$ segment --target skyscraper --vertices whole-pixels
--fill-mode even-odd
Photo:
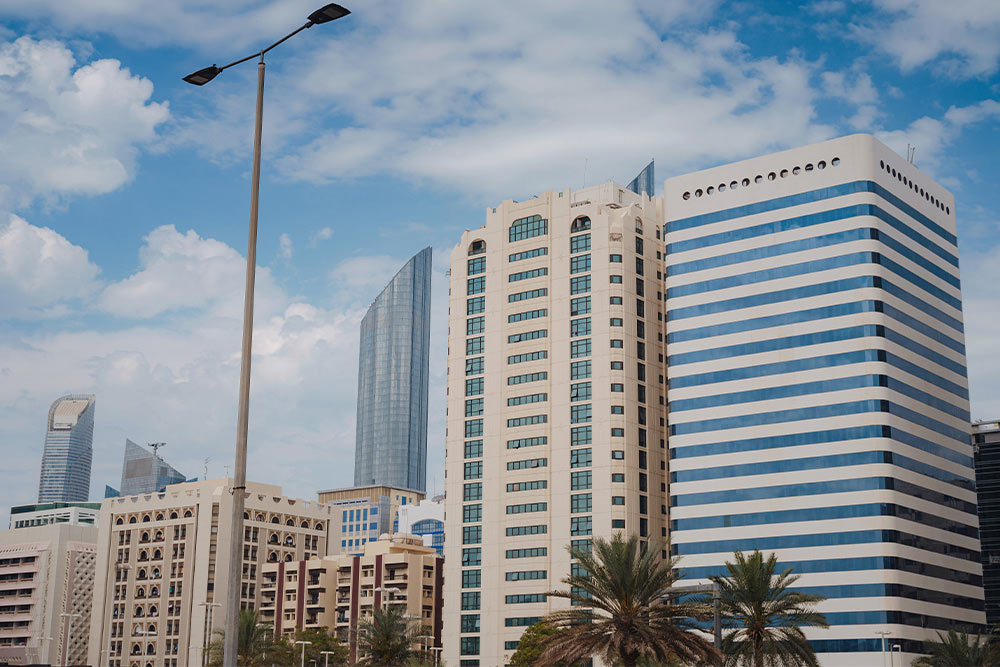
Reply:
[[[163,491],[167,485],[184,482],[186,477],[164,461],[154,452],[148,451],[127,438],[123,462],[120,495],[125,496]]]
[[[665,275],[672,547],[691,580],[722,573],[734,550],[775,552],[781,564],[802,575],[796,587],[828,598],[820,606],[831,626],[829,630],[806,630],[824,665],[879,664],[883,631],[908,665],[936,630],[984,631],[985,623],[972,448],[969,441],[969,406],[953,195],[871,136],[855,135],[668,179],[665,184]]]
[[[359,486],[384,486],[426,491],[426,462],[432,250],[429,246],[413,256],[385,287],[370,307],[361,324],[354,485]]]
[[[972,422],[972,435],[975,458],[980,538],[982,547],[983,581],[985,597],[987,624],[991,627],[996,627],[1000,622],[1000,419],[978,421]]]
[[[658,283],[660,216],[657,202],[611,182],[578,191],[549,192],[520,203],[508,200],[488,211],[484,227],[466,232],[451,254],[446,480],[444,661],[462,667],[507,664],[524,630],[547,613],[569,603],[544,595],[576,568],[565,547],[588,548],[592,537],[609,537],[616,532],[637,534],[645,541],[666,536],[665,477],[665,391],[662,372],[662,297]]]
[[[67,395],[55,401],[49,410],[41,469],[38,499],[39,503],[58,502],[82,502],[88,499],[90,486],[95,403],[96,397],[92,395]]]

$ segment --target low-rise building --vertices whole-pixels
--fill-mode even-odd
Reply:
[[[52,523],[0,532],[0,663],[13,665],[52,664],[85,664],[87,659],[98,529],[92,526]]]
[[[164,492],[105,499],[102,503],[89,663],[122,667],[154,665],[158,667],[180,667],[200,663],[213,628],[221,627],[224,614],[216,610],[227,597],[228,568],[233,500],[231,478],[169,485]],[[284,496],[279,486],[250,482],[246,483],[241,591],[241,608],[257,608],[260,602],[261,569],[265,563],[292,562],[325,555],[333,510],[328,505]]]
[[[100,513],[101,503],[77,502],[52,502],[48,503],[37,503],[15,506],[11,507],[9,529],[17,529],[59,523],[63,524],[96,526]]]
[[[318,495],[319,501],[331,505],[334,510],[334,524],[330,539],[330,554],[348,553],[358,555],[364,553],[366,543],[378,540],[380,535],[397,532],[394,526],[399,508],[422,501],[425,497],[422,492],[410,489],[373,485],[321,491]]]
[[[356,640],[359,619],[371,616],[375,608],[401,605],[405,614],[422,622],[423,647],[441,647],[442,574],[442,559],[432,548],[424,546],[420,537],[398,533],[392,536],[386,535],[366,544],[362,555],[344,554],[294,562],[267,563],[263,567],[261,617],[264,622],[273,625],[275,636],[291,634],[300,629],[325,628],[336,633],[349,645],[352,665],[358,658]]]
[[[444,496],[437,496],[432,499],[425,499],[417,504],[400,507],[397,513],[397,523],[396,532],[411,534],[422,537],[425,546],[430,546],[443,556],[444,540]]]

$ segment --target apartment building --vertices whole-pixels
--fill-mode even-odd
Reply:
[[[661,202],[611,182],[577,191],[548,191],[526,202],[507,201],[487,211],[485,226],[465,232],[451,254],[447,418],[444,661],[460,667],[506,665],[524,629],[549,612],[569,603],[545,597],[575,567],[566,546],[587,549],[593,536],[610,537],[614,532],[636,533],[645,541],[666,537],[665,474],[666,461],[662,278]]]
[[[373,485],[320,491],[318,495],[319,501],[331,505],[333,518],[328,553],[332,555],[346,553],[362,555],[368,542],[377,541],[381,535],[395,533],[398,509],[420,502],[424,497],[424,493],[412,489]]]
[[[93,589],[97,556],[96,545],[98,530],[95,526],[52,523],[0,532],[0,663],[12,665],[50,664],[85,664],[87,660]]]
[[[356,639],[359,620],[371,617],[374,609],[392,606],[420,622],[422,628],[419,646],[427,649],[441,646],[442,624],[442,559],[432,548],[424,546],[420,536],[397,534],[366,543],[362,556],[346,554],[300,561],[271,563],[263,565],[261,616],[264,623],[273,624],[275,635],[290,635],[300,629],[323,628],[338,634],[349,647],[352,665],[359,659]]]
[[[907,665],[940,630],[984,631],[985,623],[966,368],[953,195],[871,136],[855,135],[672,178],[664,183],[666,317],[672,547],[693,582],[720,573],[734,550],[776,552],[782,565],[800,574],[799,589],[827,597],[821,605],[831,629],[806,631],[825,666],[881,664],[884,632],[889,651],[898,646]]]
[[[231,478],[169,485],[164,492],[107,499],[102,503],[89,656],[89,663],[122,667],[179,667],[201,663],[212,629],[222,627],[222,616],[214,612],[227,598],[229,540],[232,511]],[[333,512],[326,504],[283,496],[279,486],[247,482],[245,500],[241,601],[242,608],[258,608],[261,602],[262,566],[266,563],[293,562],[325,555]]]

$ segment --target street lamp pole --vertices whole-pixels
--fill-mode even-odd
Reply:
[[[210,642],[211,635],[213,628],[213,612],[215,607],[222,607],[221,603],[210,602],[200,602],[198,605],[206,608],[207,616],[207,629],[202,644],[202,649],[201,664],[203,665],[207,664],[207,648]]]
[[[882,644],[881,648],[882,656],[882,667],[886,667],[886,649],[887,637],[891,635],[891,631],[878,631],[875,633],[880,635]]]
[[[184,77],[185,82],[200,86],[206,84],[226,69],[259,56],[251,198],[242,341],[236,452],[232,490],[233,502],[231,521],[229,563],[226,599],[226,615],[223,663],[225,667],[236,667],[238,647],[238,619],[240,607],[240,574],[242,561],[243,521],[245,502],[247,443],[256,254],[260,172],[263,96],[265,71],[264,54],[303,30],[341,18],[349,14],[349,10],[332,2],[311,13],[305,24],[264,49],[220,68],[214,65]]]
[[[329,656],[331,655],[335,655],[335,651],[321,651],[321,655],[325,655],[325,666],[323,667],[329,667]]]
[[[304,661],[305,650],[307,645],[311,645],[311,641],[300,640],[293,642],[297,645],[301,643],[302,647],[300,663],[300,667],[304,667],[305,662]]]

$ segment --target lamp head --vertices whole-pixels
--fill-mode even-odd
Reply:
[[[211,66],[203,69],[182,78],[183,80],[193,85],[201,86],[207,83],[217,76],[223,70],[215,65]]]
[[[334,3],[330,3],[311,13],[308,17],[309,22],[313,24],[320,24],[332,21],[343,17],[351,13],[350,11],[341,5]]]

